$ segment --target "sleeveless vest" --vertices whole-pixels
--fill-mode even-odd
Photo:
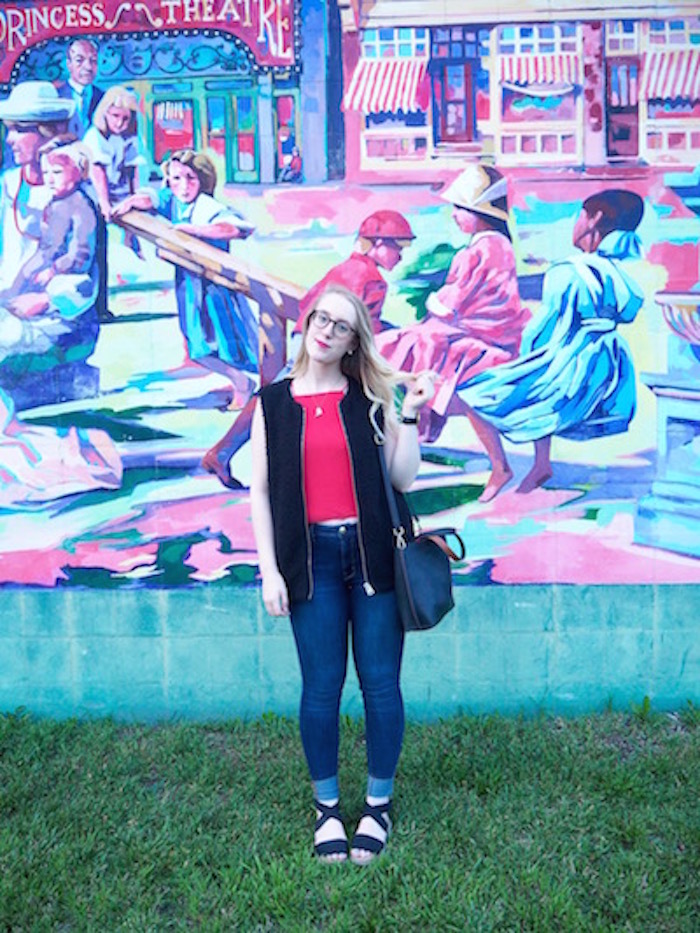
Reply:
[[[291,380],[285,379],[262,388],[260,394],[265,420],[267,442],[270,498],[276,553],[279,569],[287,585],[291,602],[311,599],[313,592],[311,544],[303,494],[302,465],[304,411],[291,395]],[[381,474],[378,447],[374,439],[374,429],[369,419],[371,404],[356,381],[351,379],[345,396],[340,404],[341,421],[347,438],[358,509],[358,531],[365,589],[368,593],[389,591],[394,587],[392,527]],[[412,531],[410,513],[402,493],[396,492],[400,515],[410,537]]]

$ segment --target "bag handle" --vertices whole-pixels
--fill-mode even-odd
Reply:
[[[463,539],[455,529],[446,529],[439,529],[424,533],[420,536],[430,540],[438,546],[446,555],[451,560],[457,562],[463,560],[466,555],[466,550]],[[450,547],[445,539],[446,535],[451,535],[455,537],[459,543],[459,547],[460,553],[458,554]]]

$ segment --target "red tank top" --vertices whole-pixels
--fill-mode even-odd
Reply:
[[[303,478],[308,522],[313,523],[357,517],[357,507],[355,499],[350,458],[345,435],[340,418],[339,406],[345,394],[343,390],[311,395],[295,395],[295,401],[305,409],[305,424],[303,458]]]

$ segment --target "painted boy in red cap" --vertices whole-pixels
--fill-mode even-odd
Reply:
[[[330,269],[323,278],[313,285],[299,303],[299,318],[294,330],[295,335],[300,334],[304,319],[322,292],[331,284],[343,286],[360,297],[369,310],[375,334],[388,327],[380,318],[388,286],[380,270],[392,270],[400,261],[403,249],[411,244],[415,237],[408,222],[402,214],[393,210],[379,210],[367,216],[361,223],[354,249],[348,258]],[[241,484],[231,476],[229,466],[231,458],[248,441],[255,402],[255,396],[242,410],[223,438],[203,456],[202,465],[207,472],[215,473],[226,488],[240,488]],[[295,353],[294,342],[290,354],[292,363]]]

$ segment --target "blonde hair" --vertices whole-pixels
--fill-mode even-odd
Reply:
[[[401,376],[382,358],[375,346],[371,317],[365,304],[355,293],[339,285],[328,285],[317,298],[314,306],[305,317],[302,328],[303,342],[291,372],[291,378],[303,375],[308,368],[309,358],[306,348],[306,338],[312,318],[321,299],[326,295],[335,294],[344,297],[356,312],[356,347],[344,355],[341,361],[341,370],[345,376],[358,382],[362,388],[364,394],[372,403],[369,416],[378,440],[383,441],[384,431],[377,421],[377,413],[382,410],[385,422],[395,420],[394,390],[401,380]]]
[[[131,111],[131,115],[125,135],[134,136],[137,132],[138,97],[134,92],[123,86],[116,85],[107,89],[97,105],[93,118],[93,123],[103,136],[107,137],[111,134],[106,121],[106,111],[113,106],[120,107]]]
[[[169,167],[172,162],[177,162],[191,169],[198,178],[201,192],[209,195],[213,195],[217,181],[217,173],[213,162],[206,154],[197,152],[191,149],[181,149],[173,152],[164,165],[163,169],[167,177]]]
[[[55,162],[62,165],[71,165],[78,170],[81,180],[85,180],[89,177],[90,167],[90,157],[86,150],[73,134],[63,134],[53,138],[39,149],[38,154],[40,158],[46,158],[50,162]]]

